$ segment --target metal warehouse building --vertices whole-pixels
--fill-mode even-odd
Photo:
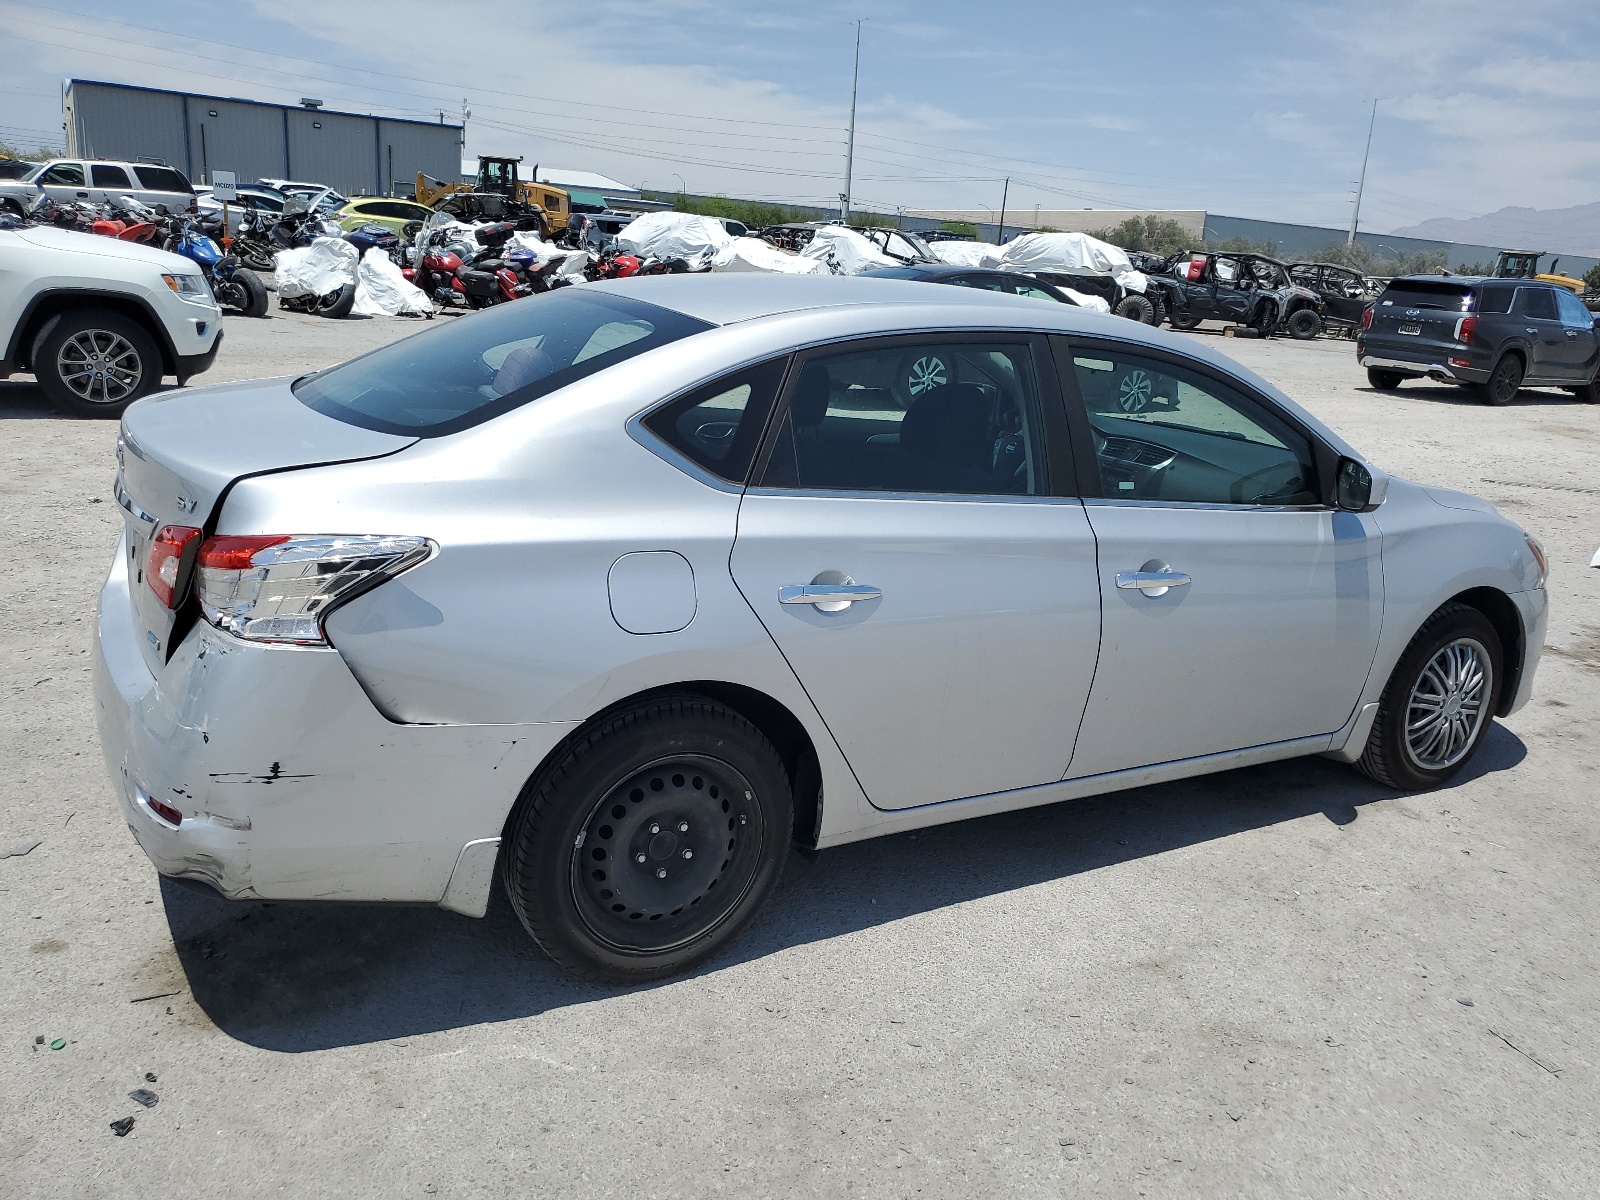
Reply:
[[[208,182],[212,170],[234,171],[240,182],[279,178],[326,184],[348,195],[410,194],[418,170],[438,179],[454,179],[460,162],[463,136],[461,125],[438,124],[74,79],[69,81],[63,102],[68,156],[158,162],[179,167],[196,183]]]

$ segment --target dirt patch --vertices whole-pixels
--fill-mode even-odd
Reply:
[[[1600,627],[1588,626],[1580,630],[1570,645],[1561,645],[1547,644],[1545,648],[1547,652],[1591,671],[1600,673]]]

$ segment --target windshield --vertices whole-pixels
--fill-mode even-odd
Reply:
[[[496,307],[449,323],[296,382],[295,395],[312,409],[355,425],[386,432],[437,437],[474,426],[630,358],[714,326],[677,312],[595,290],[569,287],[535,299]]]
[[[49,164],[45,163],[39,163],[24,173],[21,177],[22,181],[27,182],[32,182],[45,168]]]

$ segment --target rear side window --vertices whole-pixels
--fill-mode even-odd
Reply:
[[[684,314],[590,288],[568,287],[530,301],[502,305],[435,328],[295,382],[294,394],[310,408],[349,423],[379,431],[428,437],[441,436],[474,426],[607,368],[713,326]]]
[[[647,428],[703,468],[729,482],[743,483],[748,475],[767,416],[780,388],[788,360],[784,358],[752,367],[709,384],[653,412],[643,421]]]
[[[1380,306],[1431,308],[1460,312],[1469,311],[1473,295],[1472,287],[1462,284],[1420,279],[1400,279],[1390,283],[1380,298]]]
[[[107,164],[92,164],[90,169],[92,185],[97,188],[128,188],[132,186],[125,170],[120,167]]]
[[[1483,285],[1478,293],[1477,311],[1481,314],[1509,314],[1515,289],[1506,285],[1491,285]]]
[[[1558,320],[1558,312],[1554,294],[1548,288],[1518,288],[1517,311],[1528,318]]]
[[[135,165],[134,171],[139,180],[140,186],[146,190],[182,193],[193,193],[192,186],[182,173],[173,168],[154,165]]]

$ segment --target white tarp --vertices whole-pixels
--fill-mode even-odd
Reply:
[[[940,261],[953,265],[975,268],[993,268],[999,265],[1004,249],[999,245],[977,241],[950,240],[929,242],[929,247]]]
[[[801,257],[825,263],[833,274],[854,275],[877,268],[903,266],[903,262],[883,254],[868,238],[853,230],[839,226],[823,226],[816,231],[811,241],[801,252]]]
[[[328,295],[346,284],[355,285],[360,254],[354,245],[341,239],[320,236],[308,247],[284,250],[276,256],[274,271],[278,294],[284,298]]]
[[[373,247],[363,255],[357,268],[357,288],[352,313],[364,316],[414,316],[431,314],[433,305],[423,292],[404,277],[387,252]]]
[[[669,259],[682,257],[696,271],[707,270],[718,253],[733,240],[720,220],[702,215],[663,211],[641,215],[625,226],[617,236],[616,245],[620,251],[641,258]]]
[[[518,249],[530,251],[541,270],[554,260],[559,260],[559,264],[547,279],[552,282],[561,278],[574,282],[584,282],[584,269],[590,261],[590,255],[585,251],[575,251],[562,248],[542,239],[536,232],[528,231],[513,232],[507,244],[507,253]]]
[[[804,257],[778,248],[760,238],[748,237],[736,237],[712,260],[712,270],[719,272],[755,272],[804,274],[829,273],[826,265],[817,259]]]
[[[1020,236],[1007,244],[998,265],[1003,268],[1027,272],[1041,271],[1111,277],[1127,291],[1142,293],[1146,290],[1146,277],[1134,268],[1126,253],[1121,249],[1082,233],[1034,233]]]

